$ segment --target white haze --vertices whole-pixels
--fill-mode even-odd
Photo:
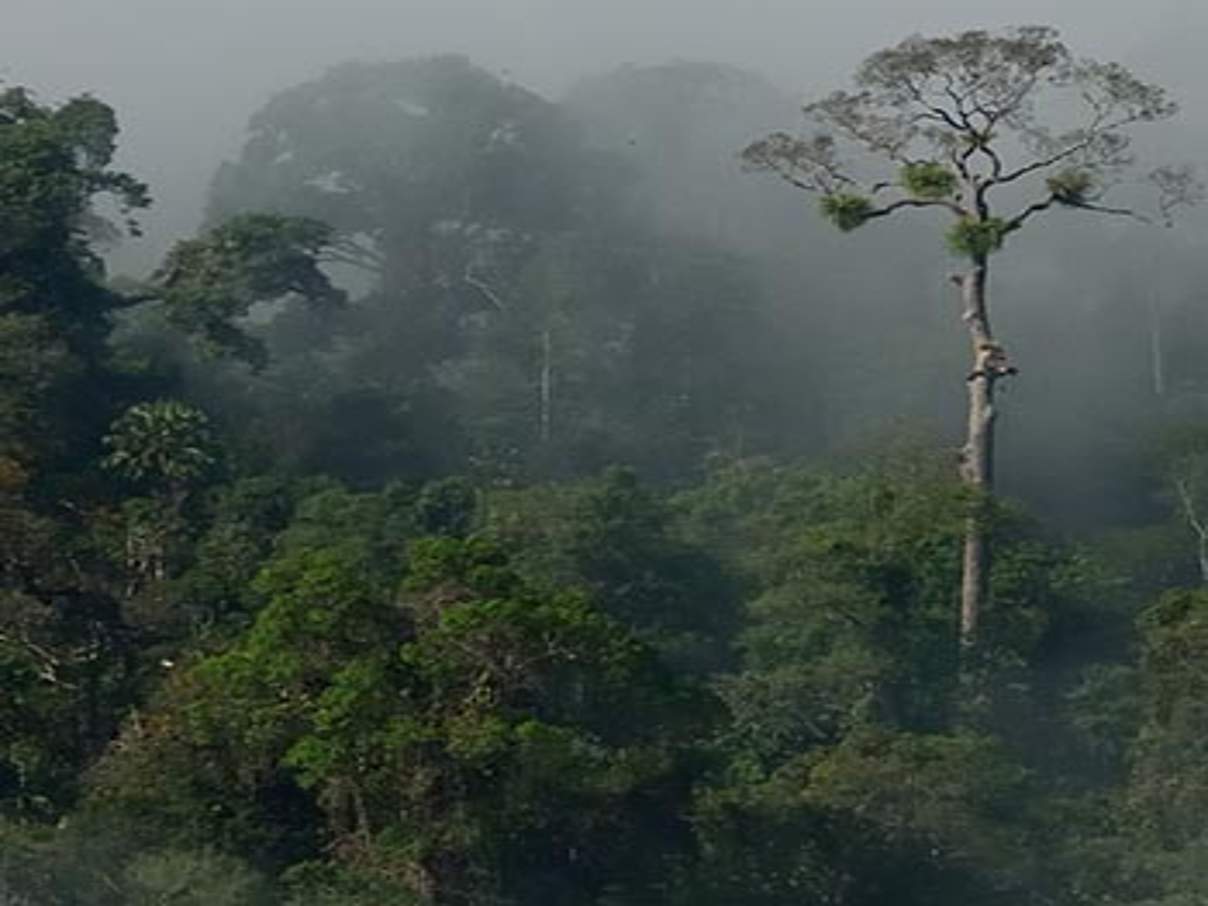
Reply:
[[[157,207],[144,218],[148,237],[121,252],[118,264],[135,271],[148,268],[171,240],[196,228],[207,184],[219,160],[236,154],[247,117],[275,92],[349,58],[384,59],[457,51],[500,75],[555,97],[580,77],[625,63],[654,63],[677,59],[713,60],[760,71],[786,89],[806,96],[840,81],[864,55],[906,35],[1026,23],[1055,24],[1077,51],[1124,62],[1183,97],[1194,135],[1205,132],[1196,70],[1208,12],[1201,0],[1157,0],[1148,4],[1022,0],[1007,4],[985,0],[846,0],[840,3],[797,0],[306,0],[0,0],[0,81],[31,86],[49,101],[88,91],[116,106],[123,126],[121,164],[151,183]]]

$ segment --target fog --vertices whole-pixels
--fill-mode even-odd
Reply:
[[[1208,26],[1208,10],[1194,0],[1162,0],[1144,5],[1024,0],[1006,5],[985,0],[927,0],[906,4],[883,0],[820,3],[815,0],[610,0],[344,0],[338,3],[299,0],[4,0],[0,33],[0,80],[35,87],[47,101],[89,91],[117,108],[123,127],[120,163],[149,182],[157,205],[145,218],[148,239],[128,245],[116,258],[117,267],[138,271],[151,267],[172,239],[191,231],[199,222],[204,192],[218,162],[237,153],[248,116],[274,93],[348,59],[382,60],[445,52],[462,53],[501,76],[556,98],[578,78],[621,65],[698,58],[760,71],[786,91],[805,97],[829,88],[867,54],[908,34],[1036,22],[1055,25],[1075,51],[1120,60],[1169,88],[1186,103],[1185,124],[1203,123],[1194,69],[1196,37]]]
[[[961,337],[948,309],[950,258],[939,239],[900,221],[847,237],[820,225],[811,200],[764,177],[737,176],[736,152],[757,133],[799,125],[792,106],[842,85],[864,56],[907,35],[1035,22],[1057,26],[1075,53],[1123,62],[1145,79],[1164,85],[1184,108],[1176,120],[1137,136],[1143,157],[1194,162],[1208,122],[1203,111],[1195,42],[1208,26],[1208,9],[1193,0],[1158,0],[1139,17],[1132,6],[1086,2],[1003,4],[938,0],[907,4],[873,0],[833,3],[756,0],[745,2],[546,0],[306,3],[266,0],[213,2],[8,0],[0,42],[0,80],[31,86],[48,102],[89,91],[116,108],[122,127],[118,163],[149,183],[155,204],[142,218],[146,238],[127,241],[108,253],[114,273],[149,274],[172,243],[200,226],[211,181],[220,162],[238,158],[249,116],[276,94],[349,60],[386,61],[445,53],[463,54],[495,76],[561,102],[581,80],[627,65],[706,60],[760,74],[784,96],[784,106],[763,114],[747,110],[715,125],[679,171],[654,164],[654,192],[683,228],[708,221],[762,256],[772,305],[810,375],[778,378],[780,393],[799,378],[817,391],[791,419],[825,426],[814,449],[842,447],[899,420],[928,422],[952,435],[959,426]],[[1143,365],[1116,368],[1114,355],[1140,355],[1142,340],[1094,338],[1094,330],[1141,335],[1152,276],[1154,253],[1139,248],[1172,243],[1134,225],[1054,216],[1019,237],[995,274],[997,319],[1024,374],[1003,407],[1007,488],[1038,504],[1071,493],[1066,509],[1090,512],[1113,497],[1094,470],[1113,470],[1097,455],[1106,435],[1131,432],[1120,393],[1144,393]],[[1158,281],[1174,303],[1185,308],[1201,278],[1183,263]],[[1166,261],[1192,262],[1202,211],[1189,216]],[[868,379],[861,369],[870,341],[895,363],[891,384]],[[608,102],[592,114],[598,123],[623,122],[628,111],[608,112]],[[594,138],[628,155],[623,135]],[[1104,269],[1102,248],[1127,264]],[[1070,406],[1080,407],[1086,417],[1069,426]],[[706,190],[726,168],[734,178]]]

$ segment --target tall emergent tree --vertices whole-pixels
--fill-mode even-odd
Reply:
[[[804,108],[806,117],[822,129],[808,138],[776,132],[748,146],[742,156],[751,169],[771,171],[801,189],[820,195],[823,214],[843,232],[908,209],[934,208],[952,217],[948,244],[967,264],[953,281],[960,289],[973,360],[968,377],[968,433],[961,455],[961,477],[975,495],[965,533],[959,638],[966,651],[976,643],[979,616],[988,592],[990,549],[987,519],[994,477],[994,396],[997,383],[1016,371],[991,329],[987,296],[988,261],[1010,236],[1041,214],[1063,208],[1139,217],[1132,209],[1106,205],[1104,195],[1131,162],[1131,128],[1172,116],[1177,108],[1162,88],[1147,84],[1119,65],[1075,58],[1053,29],[1034,25],[993,33],[972,30],[952,37],[913,37],[869,57],[855,73],[855,91],[838,91]],[[1151,174],[1164,214],[1194,193],[1194,181],[1187,171],[1164,169]],[[866,181],[857,174],[876,161],[883,170]],[[842,157],[844,148],[857,152],[855,167]]]
[[[55,106],[38,103],[26,88],[0,88],[0,441],[0,457],[10,458],[36,478],[62,470],[69,459],[90,448],[109,414],[106,390],[114,383],[106,378],[111,317],[126,301],[103,285],[104,265],[96,250],[97,241],[120,237],[122,228],[102,216],[108,209],[120,214],[128,231],[138,232],[132,215],[150,204],[146,186],[127,173],[112,168],[119,126],[112,108],[86,95]]]

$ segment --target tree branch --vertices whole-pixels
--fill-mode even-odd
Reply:
[[[1105,206],[1090,202],[1077,202],[1067,201],[1061,203],[1065,206],[1075,209],[1131,218],[1147,225],[1153,225],[1154,221],[1148,216],[1129,208]]]
[[[1081,152],[1088,150],[1096,141],[1118,129],[1138,121],[1139,117],[1135,115],[1126,116],[1107,124],[1101,122],[1105,117],[1099,113],[1095,120],[1084,132],[1084,138],[1047,157],[1022,166],[996,179],[995,184],[1005,185],[1031,174],[1054,166]]]
[[[966,131],[968,127],[968,122],[958,98],[950,86],[946,89],[948,94],[954,101],[960,121],[948,111],[926,98],[921,89],[911,79],[904,79],[904,84],[908,93],[938,121],[957,131]]]
[[[385,256],[374,249],[364,246],[350,238],[345,238],[332,243],[318,256],[319,260],[341,263],[378,273],[384,270],[386,261]]]
[[[1014,232],[1019,229],[1032,217],[1053,207],[1057,202],[1057,197],[1050,195],[1047,199],[1041,202],[1035,202],[1029,205],[1019,214],[1007,221],[1006,225],[1003,230],[1004,235]]]
[[[471,265],[467,265],[463,275],[463,281],[483,295],[497,310],[502,312],[507,310],[507,306],[491,288],[489,285],[474,276]]]
[[[939,207],[950,211],[959,217],[969,217],[969,212],[957,203],[946,199],[934,199],[904,198],[868,212],[864,219],[869,220],[887,216],[903,208],[914,208]]]
[[[996,179],[994,184],[1003,185],[1014,182],[1026,176],[1053,166],[1089,147],[1093,140],[1093,136],[1089,136],[1082,141],[1046,158],[1022,166]]]
[[[1076,201],[1062,198],[1053,194],[1043,201],[1034,202],[1008,221],[1004,229],[1004,235],[1014,232],[1023,226],[1026,221],[1035,215],[1051,209],[1056,206],[1131,218],[1148,225],[1153,225],[1152,219],[1131,209],[1101,205],[1088,201]]]
[[[984,183],[987,188],[1000,180],[1004,167],[1003,162],[1000,156],[990,145],[988,142],[979,143],[978,150],[991,161],[991,177]]]
[[[319,261],[325,263],[334,263],[343,264],[380,274],[384,268],[384,264],[353,255],[346,254],[341,251],[330,250],[317,257]]]

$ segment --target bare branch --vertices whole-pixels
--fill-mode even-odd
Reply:
[[[329,250],[317,257],[318,262],[325,263],[343,264],[376,273],[380,273],[385,265],[356,256],[350,255],[334,250]]]
[[[1004,235],[1017,231],[1030,219],[1036,215],[1056,207],[1083,210],[1117,216],[1127,217],[1152,226],[1153,220],[1147,216],[1130,208],[1101,205],[1089,200],[1073,200],[1051,193],[1045,200],[1031,203],[1018,214],[1007,221],[1003,231]]]
[[[1061,201],[1063,207],[1131,218],[1145,224],[1151,225],[1155,222],[1148,216],[1130,208],[1101,205],[1090,201],[1079,202],[1075,201]]]
[[[800,189],[821,194],[831,194],[842,188],[861,190],[861,184],[845,173],[836,157],[834,138],[825,134],[819,134],[808,140],[777,132],[748,146],[742,153],[742,160],[749,169],[773,172]]]
[[[1203,202],[1206,196],[1205,187],[1193,168],[1188,165],[1160,167],[1148,174],[1148,179],[1159,191],[1159,209],[1165,226],[1172,226],[1174,212],[1180,208],[1199,204]]]
[[[1051,155],[1022,166],[995,179],[995,184],[1002,185],[1013,183],[1024,177],[1036,172],[1051,168],[1072,158],[1078,154],[1087,151],[1103,134],[1093,130],[1081,140]],[[1122,122],[1110,128],[1117,128],[1127,123]]]
[[[1057,198],[1051,195],[1048,199],[1030,204],[1021,212],[1008,220],[1003,230],[1004,235],[1017,231],[1030,219],[1034,216],[1050,209],[1057,204]]]
[[[942,208],[951,212],[958,217],[965,217],[969,214],[962,206],[953,201],[942,199],[903,198],[881,207],[872,209],[865,216],[866,220],[885,217],[905,208]]]
[[[350,237],[344,237],[332,243],[320,253],[319,260],[323,261],[341,263],[378,273],[384,269],[386,261],[385,256],[375,249],[360,243]]]
[[[805,107],[803,112],[841,135],[870,151],[883,154],[891,160],[907,162],[904,152],[919,132],[914,117],[904,110],[897,110],[888,115],[883,112],[886,108],[867,92],[854,94],[840,91]],[[939,115],[932,113],[931,119]]]
[[[484,296],[497,310],[502,312],[507,310],[507,306],[492,288],[473,274],[471,265],[467,265],[463,274],[463,281]]]

